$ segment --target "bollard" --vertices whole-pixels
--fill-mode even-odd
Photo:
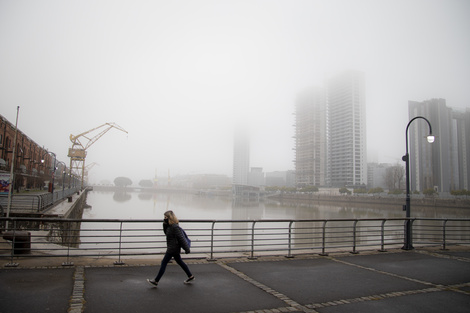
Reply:
[[[67,196],[68,202],[72,202],[72,196],[68,196],[68,198]]]
[[[31,234],[30,232],[22,231],[8,231],[3,234],[3,239],[7,240],[12,241],[14,254],[30,254],[31,252]]]

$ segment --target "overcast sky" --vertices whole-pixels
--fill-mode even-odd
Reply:
[[[368,160],[395,164],[405,152],[405,129],[408,122],[408,100],[422,101],[433,98],[445,98],[449,107],[470,108],[470,0],[316,1],[239,1],[118,1],[42,1],[0,0],[0,114],[15,123],[16,107],[20,105],[19,128],[37,143],[56,153],[59,160],[69,163],[70,134],[76,135],[108,122],[114,122],[127,130],[128,134],[112,129],[88,149],[87,164],[98,163],[90,172],[91,183],[124,175],[136,182],[153,177],[156,170],[159,176],[174,175],[207,173],[232,175],[234,124],[242,123],[251,130],[251,165],[270,171],[294,169],[294,108],[296,95],[306,88],[323,85],[324,76],[345,69],[362,70],[366,78]]]

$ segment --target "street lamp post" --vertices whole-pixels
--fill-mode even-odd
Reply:
[[[52,173],[52,181],[51,192],[53,195],[54,191],[54,179],[56,167],[56,154],[53,152],[48,151],[46,150],[47,151],[43,154],[43,158],[46,154],[50,154],[54,156],[54,161]],[[45,159],[43,159],[41,161],[43,164],[45,161]]]
[[[63,165],[63,169],[62,171],[63,175],[62,180],[62,191],[64,191],[65,187],[65,182],[66,168],[66,164],[64,162],[60,161],[56,163],[61,164]]]
[[[405,228],[405,240],[404,245],[402,249],[406,250],[410,250],[414,249],[412,243],[412,223],[410,219],[411,215],[411,209],[410,186],[409,154],[408,149],[408,130],[410,125],[414,120],[418,119],[422,119],[426,121],[429,127],[429,134],[427,137],[428,143],[434,143],[434,137],[432,134],[432,128],[430,122],[425,118],[421,116],[417,116],[410,120],[406,128],[405,137],[406,135],[406,154],[401,159],[406,162],[406,167],[405,171],[406,177],[406,207],[405,205],[406,213],[406,219],[407,217]]]

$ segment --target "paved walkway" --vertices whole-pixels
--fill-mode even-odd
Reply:
[[[202,312],[206,313],[241,312],[262,312],[266,313],[283,312],[433,312],[470,312],[470,247],[452,247],[451,250],[417,249],[413,251],[365,252],[357,255],[339,254],[326,257],[316,256],[301,256],[291,259],[280,257],[261,258],[255,261],[244,259],[222,260],[211,262],[186,259],[196,279],[191,285],[184,285],[185,274],[176,264],[170,264],[157,289],[147,285],[146,278],[153,278],[159,269],[158,265],[122,266],[97,266],[0,268],[0,313],[21,312],[85,312],[89,313],[150,312]]]

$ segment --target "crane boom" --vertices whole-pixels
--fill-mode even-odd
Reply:
[[[78,135],[70,135],[70,139],[72,143],[72,146],[69,150],[68,156],[70,157],[70,168],[73,174],[77,176],[81,176],[81,186],[83,189],[84,178],[86,169],[85,168],[86,150],[111,129],[115,128],[123,132],[128,133],[125,129],[118,125],[114,123],[106,123],[104,124],[84,132]],[[83,145],[80,139],[83,138],[87,140]],[[91,136],[93,132],[99,130],[101,130],[93,136]]]
[[[126,133],[128,133],[127,131],[120,126],[114,123],[106,123],[104,124],[87,131],[75,136],[75,135],[70,134],[70,139],[73,145],[76,146],[80,146],[85,150],[87,149],[100,138],[107,132],[112,128],[115,128]],[[109,126],[94,136],[90,138],[86,136],[88,134],[92,132],[105,126]],[[83,138],[88,139],[88,143],[84,146],[80,141],[80,137],[85,137]]]

